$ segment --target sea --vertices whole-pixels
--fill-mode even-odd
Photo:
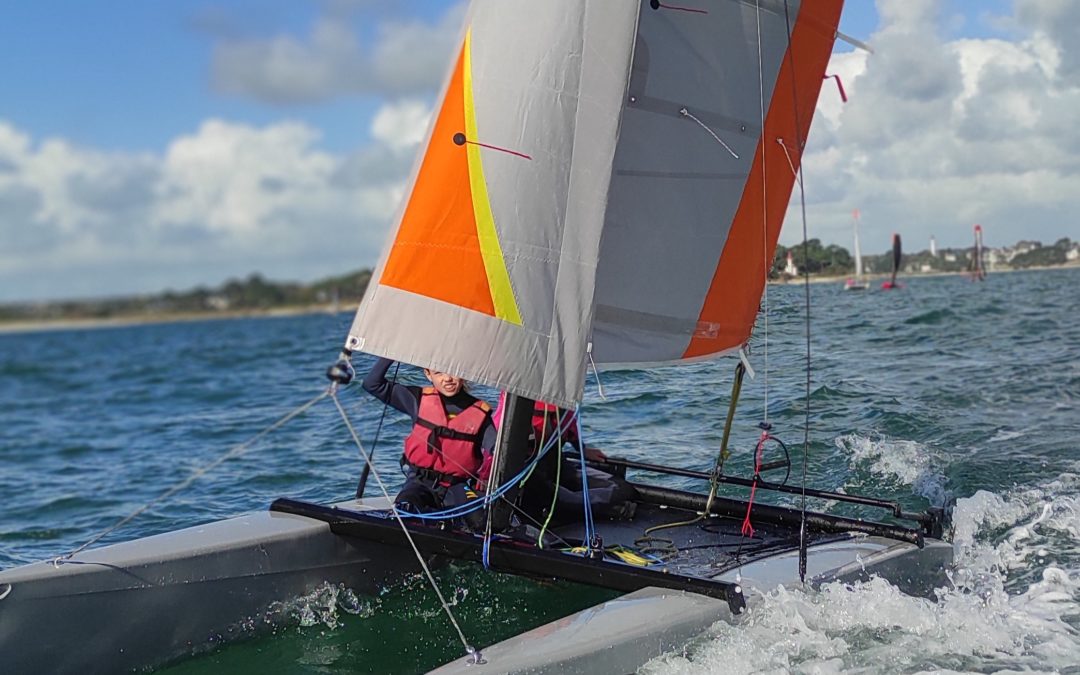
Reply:
[[[993,274],[983,283],[960,276],[908,278],[900,290],[845,292],[839,283],[769,286],[748,358],[755,375],[744,383],[725,473],[748,476],[759,423],[766,420],[791,453],[793,485],[805,480],[810,487],[896,499],[910,510],[942,505],[952,510],[953,581],[932,599],[908,597],[885,582],[784,588],[751,598],[749,611],[732,623],[718,623],[680,648],[643,666],[642,673],[1080,673],[1080,268]],[[59,556],[107,532],[97,545],[137,538],[266,508],[279,495],[330,503],[353,496],[363,461],[333,405],[324,399],[279,428],[259,434],[325,391],[324,371],[340,351],[351,317],[345,313],[0,333],[0,569]],[[231,645],[202,645],[190,656],[160,669],[167,673],[411,673],[463,656],[462,647],[425,579],[413,570],[374,597],[329,584],[304,597],[278,599],[290,620]],[[589,376],[582,413],[585,438],[611,455],[708,471],[717,455],[737,359],[731,356],[682,367],[611,371]],[[452,564],[436,575],[469,641],[481,647],[614,596],[602,589],[488,573],[470,564]],[[408,423],[352,384],[340,397],[383,478],[400,483],[397,461]],[[881,512],[813,501],[811,508],[881,518]],[[703,492],[707,487],[690,479],[665,478],[667,485]],[[418,370],[402,365],[397,377],[420,383]],[[759,494],[758,498],[786,504],[798,498]],[[372,359],[362,355],[355,362],[362,375]],[[478,386],[476,393],[493,401],[496,392]]]

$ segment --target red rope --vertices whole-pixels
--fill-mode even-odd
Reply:
[[[826,74],[823,79],[828,79],[832,78],[836,80],[837,85],[842,102],[846,103],[848,100],[846,93],[839,75],[830,75]]]
[[[512,150],[496,146],[474,141],[466,141],[467,143],[490,149],[500,151],[530,160],[533,159],[529,155]]]
[[[464,133],[458,132],[452,138],[453,142],[457,145],[471,144],[490,149],[502,152],[530,160],[533,159],[529,155],[505,148],[476,141],[468,140]]]
[[[767,431],[762,431],[760,438],[755,450],[754,479],[752,485],[746,512],[741,529],[741,535],[751,538],[754,534],[754,529],[751,522],[751,513],[761,468],[764,443],[772,438]]]

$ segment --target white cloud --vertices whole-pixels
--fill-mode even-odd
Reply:
[[[0,300],[96,295],[192,286],[259,271],[278,279],[319,277],[372,264],[401,195],[412,155],[406,128],[350,156],[332,155],[316,148],[319,132],[301,123],[287,122],[260,127],[209,119],[192,134],[175,139],[161,156],[106,153],[76,147],[61,139],[46,139],[38,143],[9,123],[0,122],[0,240]]]
[[[407,100],[384,105],[374,116],[372,127],[372,137],[394,149],[412,148],[422,141],[430,121],[432,110],[430,106],[419,100]]]
[[[319,135],[316,131],[300,123],[283,123],[260,129],[213,120],[204,123],[195,135],[180,138],[171,144],[162,162],[163,178],[158,188],[160,200],[154,224],[160,226],[198,222],[213,230],[239,237],[256,231],[273,213],[284,206],[307,202],[317,202],[324,197],[328,178],[335,168],[337,160],[312,148]]]
[[[279,35],[269,38],[241,38],[223,35],[215,49],[212,68],[215,85],[222,91],[274,103],[294,103],[324,101],[340,96],[361,94],[416,95],[430,94],[440,84],[457,41],[464,12],[464,4],[453,4],[436,23],[388,20],[380,24],[374,44],[362,44],[351,21],[352,3],[344,2],[329,6],[331,11],[317,18],[307,36]]]
[[[910,249],[925,248],[931,234],[944,246],[968,245],[972,223],[982,222],[990,245],[1008,245],[1023,237],[1052,241],[1061,236],[1080,238],[1080,226],[1070,213],[1080,210],[1080,169],[1080,131],[1073,111],[1080,110],[1080,91],[1065,64],[1076,41],[1062,40],[1058,26],[1075,15],[1080,26],[1080,3],[1017,1],[1017,16],[1008,21],[1021,35],[1013,41],[995,38],[945,40],[939,33],[944,19],[930,0],[879,0],[880,27],[869,39],[876,51],[872,54],[835,54],[829,72],[842,72],[850,103],[840,106],[828,82],[823,92],[805,160],[810,235],[848,245],[851,209],[858,207],[862,212],[864,250],[886,250],[891,231],[903,233]],[[798,210],[791,209],[781,239],[789,244],[802,236]]]
[[[265,99],[299,101],[360,92],[391,92],[371,119],[370,144],[348,155],[322,150],[319,130],[306,123],[285,121],[261,126],[211,119],[175,139],[160,153],[105,152],[58,138],[37,138],[0,119],[0,300],[104,294],[192,286],[259,271],[273,278],[314,278],[372,264],[377,257],[432,113],[426,101],[443,76],[458,29],[460,4],[435,23],[386,23],[373,45],[364,45],[338,21],[363,0],[338,0],[306,37],[223,42],[215,67],[224,87]],[[880,0],[881,25],[869,39],[876,52],[835,54],[828,71],[840,75],[851,101],[843,105],[833,83],[826,81],[804,162],[811,236],[849,245],[851,209],[861,209],[864,250],[885,251],[891,231],[901,231],[909,248],[922,248],[933,233],[943,246],[967,244],[972,222],[983,223],[991,246],[1027,238],[1080,237],[1075,214],[1080,211],[1080,128],[1075,119],[1080,103],[1080,42],[1070,37],[1080,23],[1079,2],[1016,0],[1015,15],[996,20],[1018,37],[945,40],[935,1]],[[787,244],[801,236],[797,210],[792,211],[782,237]]]

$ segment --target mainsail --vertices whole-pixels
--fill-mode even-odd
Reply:
[[[740,347],[749,338],[835,36],[842,0],[789,1],[701,0],[678,6],[657,2],[473,0],[462,39],[397,224],[350,330],[347,347],[445,371],[533,398],[569,405],[581,399],[588,358],[599,364],[667,363],[712,356]]]
[[[854,254],[855,280],[861,280],[863,273],[863,267],[861,255],[861,251],[859,237],[859,209],[853,210],[853,217],[854,223],[853,227],[854,235]]]
[[[902,260],[902,249],[901,238],[899,234],[895,233],[893,234],[892,251],[892,273],[894,280],[900,268]]]
[[[983,234],[981,225],[975,223],[974,228],[975,241],[973,250],[971,266],[973,278],[977,280],[984,280],[986,276],[986,272],[984,264],[983,245]]]

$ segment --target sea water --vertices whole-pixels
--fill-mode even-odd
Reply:
[[[726,472],[746,475],[761,421],[767,420],[792,453],[792,484],[801,481],[804,452],[809,486],[899,500],[909,510],[954,503],[950,539],[957,555],[952,585],[933,600],[910,598],[882,581],[813,590],[779,589],[751,600],[751,610],[732,624],[719,623],[681,648],[644,666],[645,673],[1080,672],[1080,269],[995,274],[981,284],[959,276],[910,279],[897,291],[844,292],[838,283],[809,287],[811,379],[807,390],[806,288],[798,285],[769,287],[749,357],[756,375],[744,384]],[[362,461],[332,405],[327,400],[251,446],[237,447],[324,389],[323,370],[338,354],[350,316],[310,315],[0,334],[0,569],[63,554],[106,530],[130,512],[152,504],[131,523],[106,535],[101,543],[127,540],[262,508],[278,495],[327,502],[352,496]],[[415,672],[461,656],[461,646],[425,581],[413,574],[372,598],[329,584],[302,598],[282,598],[268,613],[288,619],[268,634],[257,616],[250,619],[252,639],[195,656],[165,669],[174,673],[304,673]],[[612,455],[707,470],[716,457],[736,359],[683,367],[602,373],[589,379],[583,411],[586,438]],[[471,643],[484,645],[613,596],[604,590],[489,574],[469,564],[441,569],[438,578]],[[398,482],[397,459],[408,422],[352,386],[341,399],[375,457],[380,476]],[[153,500],[232,450],[235,455],[166,501]],[[810,506],[842,514],[881,517],[877,511],[818,501]],[[690,479],[668,478],[670,486],[703,490]],[[399,378],[418,383],[416,370],[402,367]],[[798,498],[782,495],[765,498],[790,505]]]

